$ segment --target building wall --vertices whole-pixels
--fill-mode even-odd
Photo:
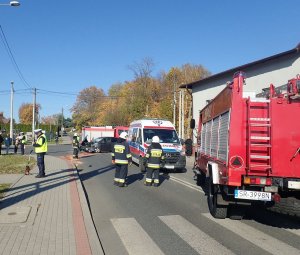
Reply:
[[[289,79],[296,77],[297,74],[300,74],[300,53],[295,54],[281,57],[276,59],[270,60],[264,63],[260,63],[242,70],[246,73],[246,84],[244,87],[244,92],[255,92],[256,94],[261,93],[263,88],[267,88],[272,83],[276,87],[286,84]],[[225,88],[227,81],[232,81],[233,73],[226,73],[216,78],[213,78],[208,81],[204,83],[202,81],[201,85],[194,85],[192,89],[193,101],[193,117],[196,121],[196,125],[198,125],[199,115],[199,111],[208,103],[205,101],[212,99]]]

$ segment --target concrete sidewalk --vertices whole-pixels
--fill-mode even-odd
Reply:
[[[46,155],[45,159],[46,169],[46,178],[34,178],[37,173],[37,168],[33,169],[30,175],[21,177],[11,188],[4,198],[0,201],[0,254],[62,254],[103,254],[102,248],[95,229],[80,180],[70,161]]]

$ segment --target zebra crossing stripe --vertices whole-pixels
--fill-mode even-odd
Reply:
[[[131,255],[141,255],[139,254],[148,255],[162,255],[164,254],[156,244],[144,230],[137,221],[133,218],[118,218],[114,219],[110,219],[112,223],[127,251]]]
[[[225,219],[219,220],[214,218],[208,213],[201,214],[214,222],[240,236],[248,241],[252,243],[256,246],[274,255],[280,255],[285,254],[294,255],[299,255],[299,250],[285,243],[250,226],[240,221],[234,221],[229,219]]]
[[[191,223],[179,215],[172,215],[168,216],[159,216],[160,220],[161,220],[187,243],[195,250],[200,254],[206,255],[221,254],[223,255],[228,254],[234,254],[228,249],[202,231]]]

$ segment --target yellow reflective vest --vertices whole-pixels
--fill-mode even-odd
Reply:
[[[45,135],[43,134],[39,136],[37,140],[36,144],[40,145],[40,147],[35,147],[35,153],[43,153],[47,152],[47,140]],[[44,144],[43,142],[44,139]]]

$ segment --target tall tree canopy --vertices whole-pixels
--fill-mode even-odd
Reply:
[[[164,118],[173,121],[174,93],[177,102],[179,101],[178,94],[180,85],[190,83],[208,77],[211,73],[201,65],[196,65],[186,64],[180,67],[173,67],[167,72],[162,71],[157,77],[153,77],[152,74],[154,67],[154,62],[149,58],[144,58],[141,63],[135,63],[128,68],[133,72],[134,80],[121,83],[113,84],[108,91],[106,96],[102,89],[93,86],[82,90],[77,98],[76,102],[72,109],[74,122],[77,127],[92,125],[129,125],[131,121],[144,117],[153,118]],[[185,126],[188,127],[189,118],[191,117],[191,97],[190,93],[185,93],[184,101],[185,103],[185,117],[186,121]],[[176,104],[176,112],[178,112],[178,104]]]
[[[19,108],[19,120],[21,124],[30,124],[32,123],[33,115],[33,104],[29,103],[23,103]],[[41,108],[40,104],[36,104],[35,109],[35,121],[37,124],[38,118],[39,117],[37,117],[39,113]]]
[[[97,120],[102,113],[98,111],[101,109],[101,105],[105,100],[105,96],[104,91],[100,88],[95,87],[97,86],[92,86],[87,88],[86,88],[80,92],[73,107],[72,106],[71,110],[73,113],[73,120],[75,124],[76,125],[80,126],[89,125],[96,125],[98,124]]]

